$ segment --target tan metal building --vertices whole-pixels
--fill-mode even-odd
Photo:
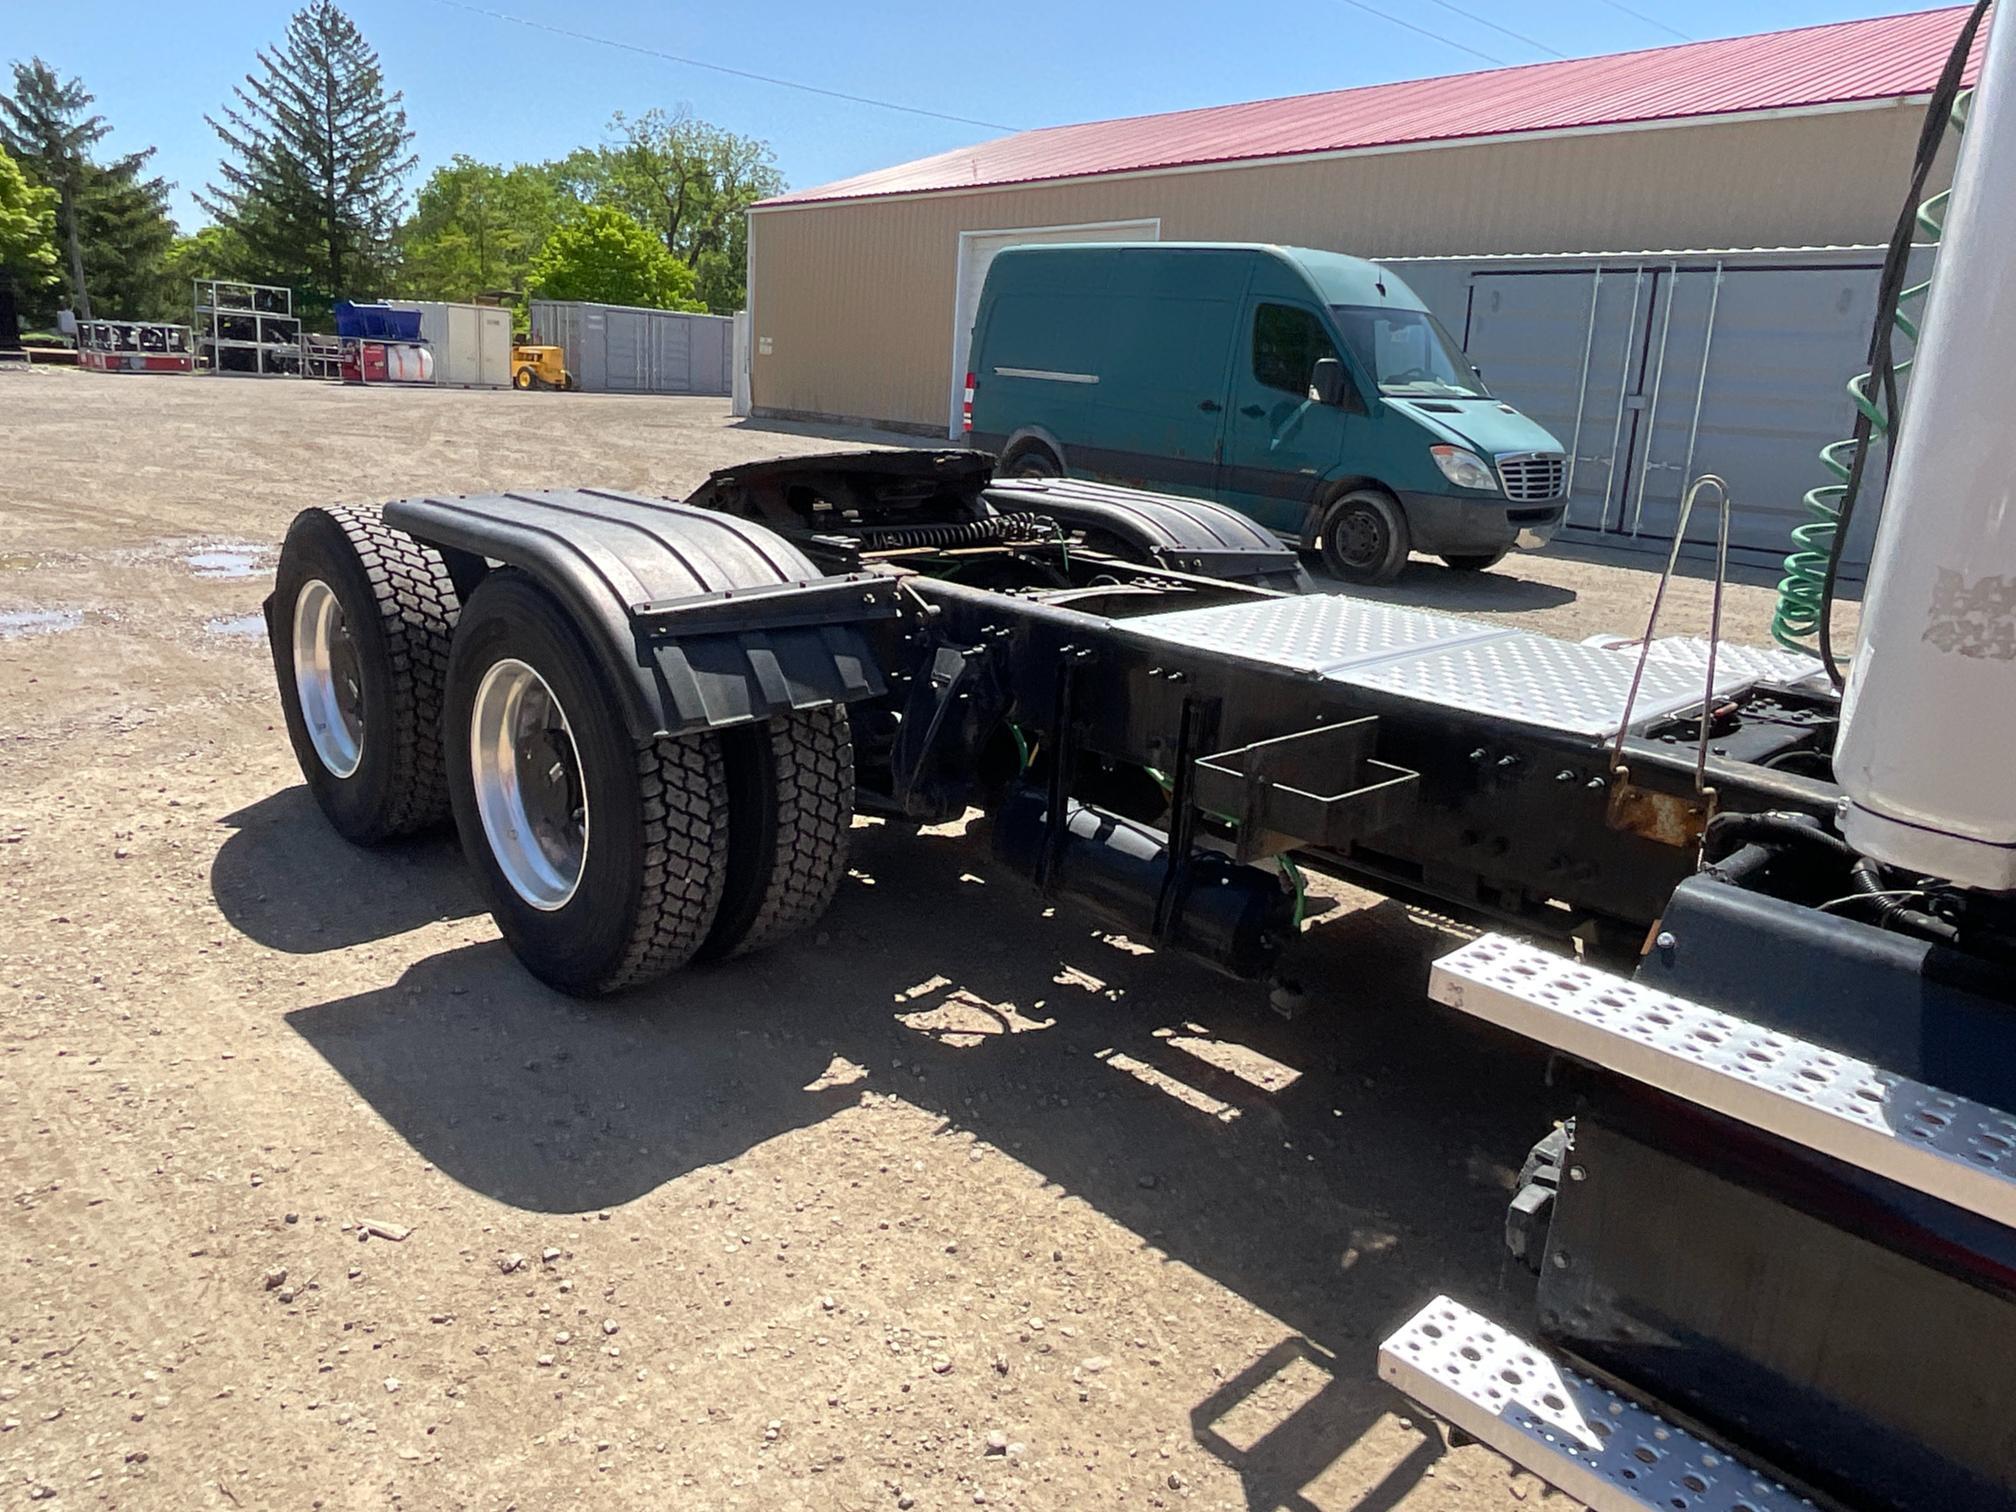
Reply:
[[[1757,36],[1021,134],[763,202],[750,212],[751,395],[757,414],[843,419],[956,436],[969,330],[987,263],[1001,247],[1039,240],[1256,240],[1324,247],[1373,258],[1711,248],[1869,246],[1889,239],[1928,95],[1967,9],[1962,7]]]

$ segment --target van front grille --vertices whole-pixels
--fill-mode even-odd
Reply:
[[[1566,470],[1565,455],[1560,453],[1538,453],[1499,457],[1498,468],[1506,498],[1520,502],[1546,501],[1561,497],[1564,489]]]

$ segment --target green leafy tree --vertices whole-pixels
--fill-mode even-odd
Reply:
[[[32,184],[6,150],[0,148],[0,349],[19,346],[17,289],[38,289],[58,281],[58,259],[55,247],[57,193]]]
[[[505,292],[522,293],[532,259],[556,225],[578,205],[545,167],[525,164],[506,169],[457,154],[449,164],[435,170],[417,194],[413,215],[400,232],[402,290],[411,297],[466,301],[481,295]]]
[[[141,175],[153,148],[98,163],[91,152],[111,131],[103,116],[89,112],[93,97],[76,77],[63,81],[42,59],[13,64],[14,94],[0,97],[0,141],[34,180],[55,193],[69,299],[80,319],[94,316],[93,289],[99,290],[104,313],[129,318],[150,315],[160,293],[159,259],[174,231],[165,209],[170,185],[162,178]]]
[[[563,221],[547,239],[528,270],[528,291],[532,297],[559,300],[582,300],[696,312],[706,308],[694,295],[695,277],[692,269],[668,252],[652,233],[634,218],[609,205],[589,205]]]
[[[768,143],[738,135],[682,112],[652,110],[633,118],[619,111],[611,120],[609,145],[579,150],[552,167],[560,182],[581,201],[615,206],[652,229],[669,252],[695,271],[698,295],[718,314],[741,309],[746,289],[748,206],[785,188]]]
[[[403,181],[417,163],[398,90],[388,93],[377,54],[334,0],[315,0],[292,15],[282,44],[258,52],[259,71],[248,74],[218,118],[205,117],[227,148],[218,179],[197,201],[225,228],[237,234],[260,265],[295,286],[304,306],[317,311],[338,297],[382,293],[394,264],[394,234],[404,199]]]
[[[186,315],[193,298],[193,285],[196,281],[227,278],[259,282],[270,281],[269,270],[260,267],[240,235],[224,227],[212,225],[203,227],[194,233],[175,237],[163,256],[164,271],[175,286]]]

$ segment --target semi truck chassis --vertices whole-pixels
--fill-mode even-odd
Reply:
[[[1839,704],[1775,655],[1722,655],[1712,680],[1688,643],[1626,651],[1318,592],[1278,541],[1218,506],[1082,483],[992,481],[989,459],[963,451],[792,458],[718,472],[683,503],[588,489],[397,500],[378,511],[307,510],[290,530],[267,615],[289,730],[311,788],[339,831],[367,843],[452,818],[501,933],[534,973],[570,993],[634,988],[682,964],[765,946],[816,919],[840,882],[851,815],[932,824],[978,808],[1000,863],[1126,932],[1244,979],[1277,973],[1296,936],[1294,867],[1311,864],[1393,896],[1556,942],[1548,950],[1490,935],[1436,972],[1435,997],[1559,1049],[1565,1124],[1537,1147],[1507,1217],[1508,1246],[1540,1272],[1540,1329],[1565,1365],[1452,1300],[1439,1298],[1389,1343],[1381,1369],[1406,1391],[1597,1505],[1760,1512],[1831,1497],[1865,1508],[2010,1506],[2016,1443],[1992,1410],[2014,1386],[2016,1258],[2004,1152],[2016,1163],[2016,1085],[2009,1040],[2008,918],[1891,902],[1828,827],[1841,797],[1828,772]],[[1960,1322],[1934,1330],[1856,1316],[1883,1295]],[[1822,917],[1813,905],[1861,889],[1869,906]],[[1762,1284],[1796,1307],[1729,1306]],[[1599,969],[1642,960],[1635,982]],[[1904,1021],[1870,1003],[1917,1003]],[[1800,990],[1830,972],[1830,997]]]

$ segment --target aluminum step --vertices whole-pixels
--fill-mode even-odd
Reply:
[[[1597,1512],[1791,1512],[1816,1505],[1754,1468],[1548,1357],[1544,1351],[1448,1297],[1437,1297],[1380,1347],[1379,1375],[1428,1411],[1491,1447]]]
[[[1429,991],[1433,999],[1675,1096],[2016,1228],[2016,1117],[1863,1062],[1499,935],[1486,935],[1435,963]]]

